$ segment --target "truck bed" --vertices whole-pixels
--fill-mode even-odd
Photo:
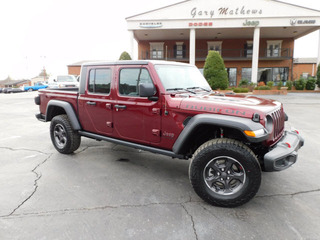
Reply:
[[[46,109],[49,101],[52,100],[56,100],[63,101],[67,102],[71,104],[76,113],[78,113],[78,106],[77,101],[79,92],[79,88],[45,88],[47,89],[43,89],[39,90],[40,103],[40,113],[42,114],[46,113]]]

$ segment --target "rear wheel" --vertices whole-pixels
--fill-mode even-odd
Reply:
[[[64,154],[68,154],[72,153],[79,148],[81,141],[81,137],[77,132],[73,130],[67,115],[58,115],[52,119],[50,127],[50,134],[52,142],[57,151]]]
[[[260,187],[261,179],[261,171],[259,163],[255,155],[247,146],[240,142],[232,139],[215,139],[207,142],[200,146],[194,154],[189,167],[189,177],[192,185],[195,191],[202,199],[215,206],[230,207],[235,207],[244,204],[254,197]]]

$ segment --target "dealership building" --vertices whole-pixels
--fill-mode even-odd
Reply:
[[[294,71],[296,62],[293,58],[295,40],[320,29],[320,11],[272,0],[188,0],[182,2],[133,16],[126,19],[131,39],[131,55],[136,59],[152,59],[184,62],[196,65],[202,71],[205,60],[209,50],[214,50],[219,52],[224,60],[229,77],[230,86],[236,86],[241,79],[248,79],[254,83],[258,82],[295,80],[300,77]],[[320,43],[315,50],[318,56],[316,63],[320,61]],[[138,53],[134,52],[135,40],[138,44]]]

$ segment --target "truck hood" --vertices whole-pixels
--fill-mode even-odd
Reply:
[[[252,118],[253,113],[257,113],[265,115],[278,109],[281,107],[281,103],[273,100],[259,98],[251,96],[236,95],[210,94],[205,95],[191,95],[183,98],[180,105],[180,109],[183,110],[199,112],[214,113],[219,114],[239,116],[243,117]],[[175,96],[178,97],[178,95]]]

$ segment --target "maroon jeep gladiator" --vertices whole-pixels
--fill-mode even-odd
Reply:
[[[69,154],[77,150],[83,137],[106,141],[181,159],[190,159],[189,178],[196,193],[204,200],[213,205],[227,207],[234,207],[244,204],[254,197],[260,187],[261,179],[261,171],[278,171],[286,169],[296,162],[298,149],[303,145],[304,141],[297,131],[285,131],[284,124],[287,119],[282,104],[276,101],[231,94],[224,95],[212,91],[206,80],[195,66],[180,63],[163,61],[120,61],[114,62],[89,63],[82,66],[79,89],[42,89],[34,100],[40,107],[40,113],[35,116],[42,121],[51,121],[50,130],[51,139],[54,146],[60,153]]]

